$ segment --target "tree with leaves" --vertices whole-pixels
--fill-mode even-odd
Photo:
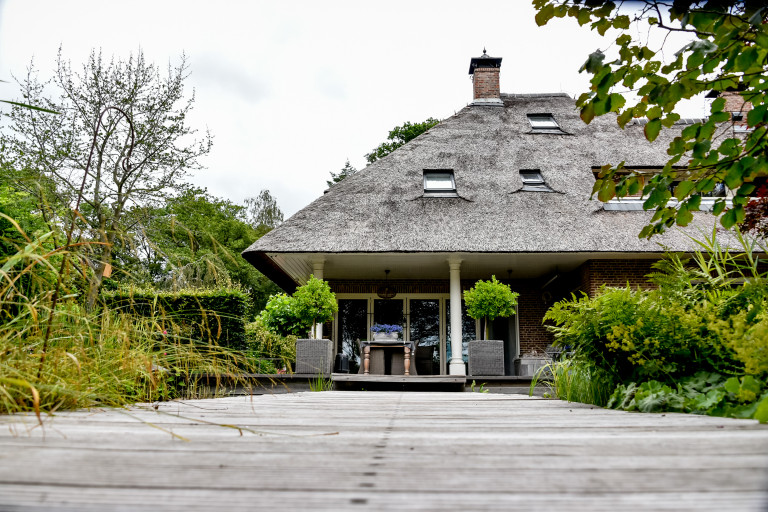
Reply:
[[[712,102],[708,118],[689,125],[668,145],[669,160],[659,173],[643,184],[642,177],[634,173],[621,173],[625,162],[606,166],[601,170],[593,192],[603,201],[643,192],[645,209],[656,211],[650,222],[640,233],[640,237],[650,237],[675,224],[685,227],[692,219],[692,212],[699,209],[702,198],[722,182],[734,193],[730,201],[720,197],[715,200],[713,213],[720,216],[720,223],[727,229],[745,220],[745,207],[756,188],[754,181],[768,174],[768,23],[768,9],[760,1],[714,0],[647,0],[629,3],[603,0],[534,0],[537,25],[544,25],[553,18],[571,17],[604,36],[612,28],[620,32],[610,45],[612,54],[598,50],[589,56],[581,70],[592,74],[591,89],[576,100],[583,120],[588,123],[596,116],[615,113],[622,129],[633,118],[646,118],[645,135],[649,141],[655,140],[663,128],[670,128],[681,118],[674,110],[680,101],[705,93],[721,96]],[[643,35],[657,32],[666,35],[674,32],[687,34],[691,41],[674,51],[672,61],[661,60],[667,37],[655,47]],[[741,111],[747,125],[742,133],[734,133],[733,125]],[[726,94],[738,94],[742,106],[726,108]],[[678,204],[670,203],[673,196]]]
[[[143,210],[143,219],[132,239],[140,241],[134,248],[124,248],[119,244],[115,255],[124,261],[124,270],[117,279],[118,283],[148,284],[162,288],[205,288],[236,285],[250,295],[254,306],[253,315],[261,310],[271,295],[280,289],[241,257],[241,252],[268,230],[263,224],[253,225],[252,216],[266,217],[230,201],[212,196],[204,189],[186,187],[178,196],[168,198],[164,205]],[[269,208],[282,215],[276,205],[272,204]],[[130,261],[131,254],[137,255]]]
[[[464,291],[464,299],[467,309],[467,313],[472,319],[484,319],[484,339],[488,339],[488,324],[499,317],[508,317],[515,314],[515,308],[519,294],[511,291],[510,286],[500,282],[493,275],[491,280],[487,281],[478,280],[473,288]]]
[[[332,178],[326,182],[329,188],[330,187],[359,171],[349,163],[348,158],[344,166],[338,173],[330,172]]]
[[[334,316],[338,311],[338,305],[336,301],[335,295],[331,290],[328,282],[314,277],[314,275],[310,275],[308,281],[303,285],[297,288],[293,296],[293,306],[296,316],[307,325],[311,325],[310,336],[314,337],[318,323],[324,323],[333,320]]]
[[[246,198],[245,203],[245,208],[248,221],[255,230],[259,233],[259,237],[273,229],[282,223],[284,219],[284,215],[277,204],[276,198],[272,196],[269,190],[264,189],[255,197]]]
[[[211,145],[210,134],[195,140],[195,131],[186,122],[195,98],[184,99],[184,82],[189,72],[185,59],[162,75],[157,67],[147,62],[141,52],[128,58],[105,60],[100,53],[92,52],[80,72],[64,59],[60,49],[54,77],[41,82],[33,66],[19,82],[24,102],[62,113],[52,115],[14,105],[6,117],[0,142],[4,148],[0,163],[37,174],[55,184],[56,203],[73,207],[80,200],[81,206],[76,214],[80,231],[73,239],[88,243],[89,251],[81,261],[89,268],[86,305],[93,308],[104,277],[109,274],[114,262],[113,248],[120,238],[126,236],[136,219],[131,216],[132,209],[166,198],[190,170],[200,168],[199,158],[209,152]],[[48,96],[54,89],[59,97]],[[110,106],[120,108],[127,117]]]
[[[440,122],[440,121],[431,117],[424,121],[419,123],[406,122],[401,126],[396,126],[390,131],[386,141],[382,143],[365,156],[369,164],[373,163],[425,132]]]

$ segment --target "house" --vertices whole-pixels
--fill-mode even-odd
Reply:
[[[686,234],[674,229],[649,241],[636,236],[650,218],[638,197],[605,204],[590,198],[597,170],[604,164],[626,161],[627,166],[651,172],[666,163],[666,149],[676,129],[665,130],[653,144],[644,139],[642,123],[636,122],[621,130],[610,116],[596,118],[588,126],[581,121],[573,99],[565,94],[501,94],[499,86],[500,59],[484,55],[471,59],[469,74],[473,76],[473,101],[463,109],[399,149],[338,184],[246,250],[243,257],[289,293],[312,274],[328,281],[340,304],[337,318],[318,333],[334,340],[338,351],[350,355],[353,372],[359,362],[358,339],[369,339],[372,323],[402,324],[406,338],[418,343],[416,358],[419,373],[465,375],[466,343],[480,332],[479,323],[467,317],[462,304],[462,291],[494,275],[520,294],[517,314],[510,319],[497,319],[491,326],[491,338],[504,340],[506,374],[514,374],[514,361],[522,354],[541,353],[553,340],[541,321],[546,310],[555,300],[580,290],[593,295],[601,285],[642,285],[653,263],[663,254],[663,246],[675,251],[690,251],[694,246]],[[714,216],[699,212],[690,229],[712,230]],[[692,120],[681,120],[678,129]]]

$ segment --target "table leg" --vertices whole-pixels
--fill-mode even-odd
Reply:
[[[365,346],[363,352],[364,350],[364,375],[368,375],[369,373],[370,359],[370,346]]]
[[[410,375],[410,366],[411,362],[410,357],[411,351],[410,347],[406,346],[404,348],[404,373],[406,376]]]

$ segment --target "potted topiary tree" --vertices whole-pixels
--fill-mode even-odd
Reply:
[[[312,274],[307,283],[299,287],[294,294],[292,308],[294,314],[304,325],[311,326],[309,333],[309,339],[299,339],[296,343],[296,373],[319,374],[331,374],[333,362],[333,344],[331,339],[315,339],[317,324],[332,320],[338,308],[335,296],[327,282],[316,278]]]
[[[464,292],[464,298],[467,308],[467,313],[471,318],[483,320],[483,329],[484,335],[482,340],[471,341],[468,346],[469,370],[469,375],[504,375],[504,349],[503,340],[488,340],[488,323],[500,317],[508,317],[514,314],[517,301],[518,293],[512,292],[509,286],[499,282],[493,275],[490,281],[477,281],[474,287]]]

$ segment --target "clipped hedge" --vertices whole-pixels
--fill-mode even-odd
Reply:
[[[154,318],[166,333],[172,333],[184,338],[206,342],[214,342],[220,345],[239,350],[246,349],[245,317],[248,309],[250,300],[247,294],[237,289],[222,288],[211,290],[200,290],[162,291],[138,289],[103,291],[102,298],[105,306],[111,310],[144,317]]]

